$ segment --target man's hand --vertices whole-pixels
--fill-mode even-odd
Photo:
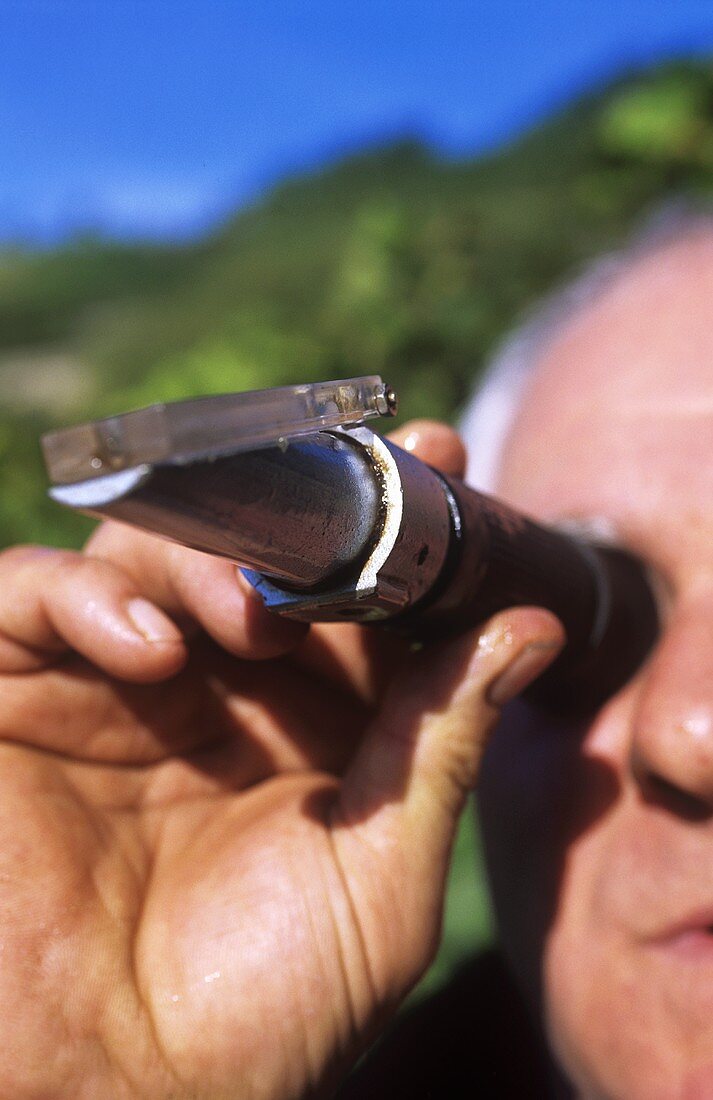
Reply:
[[[502,703],[550,663],[562,641],[560,626],[547,612],[527,608],[499,615],[480,633],[413,655],[399,641],[352,626],[305,628],[271,617],[239,581],[233,566],[109,523],[94,535],[84,555],[19,547],[0,556],[0,1012],[3,1022],[0,1094],[9,1097],[281,1098],[320,1094],[344,1072],[422,972],[437,945],[446,871],[457,818],[477,775],[479,756]],[[461,451],[451,432],[421,424],[421,456],[457,474]]]

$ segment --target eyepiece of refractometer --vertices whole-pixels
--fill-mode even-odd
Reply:
[[[322,431],[241,453],[186,463],[146,463],[114,473],[53,488],[50,494],[58,501],[95,515],[111,516],[187,545],[240,563],[270,609],[284,616],[310,621],[346,620],[388,625],[423,641],[472,628],[500,610],[517,605],[540,605],[554,612],[565,626],[568,641],[560,657],[531,690],[532,696],[560,709],[592,709],[631,678],[654,644],[658,630],[656,603],[642,563],[622,550],[593,544],[538,524],[500,503],[432,470],[424,463],[363,427]]]

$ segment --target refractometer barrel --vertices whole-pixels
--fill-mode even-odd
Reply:
[[[625,684],[653,646],[658,630],[656,604],[642,563],[622,550],[595,545],[528,519],[507,506],[431,469],[414,457],[363,428],[313,433],[286,444],[189,464],[146,465],[83,483],[53,488],[54,499],[94,514],[111,516],[250,567],[249,576],[270,608],[293,619],[382,622],[422,640],[469,629],[498,611],[514,605],[541,605],[556,614],[565,627],[568,644],[532,693],[562,708],[592,707]]]

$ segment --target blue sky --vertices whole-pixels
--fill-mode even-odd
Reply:
[[[197,232],[286,173],[311,166],[342,152],[401,132],[420,133],[451,155],[471,153],[506,140],[581,90],[621,70],[666,55],[713,51],[713,0],[345,0],[0,0],[0,240],[52,241],[87,228],[127,237],[173,237]]]

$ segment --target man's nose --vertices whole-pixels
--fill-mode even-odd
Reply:
[[[713,813],[713,586],[704,593],[698,592],[684,604],[679,603],[666,626],[659,645],[644,676],[644,684],[636,714],[631,747],[632,768],[644,792],[688,812]]]

